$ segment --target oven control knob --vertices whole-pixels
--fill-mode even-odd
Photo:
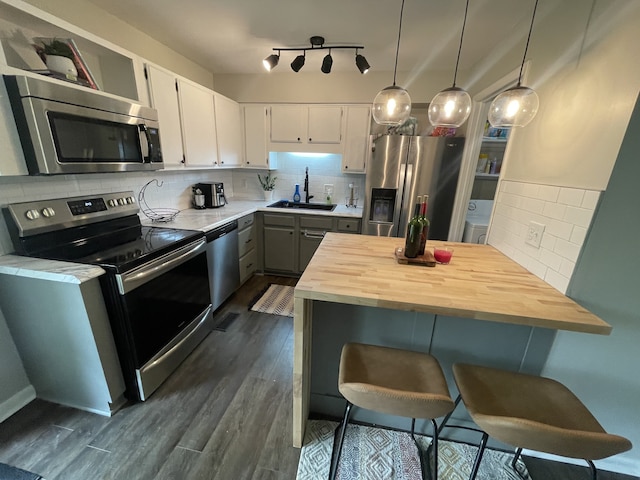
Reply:
[[[135,202],[135,198],[132,196],[130,196],[126,198],[126,203],[129,204],[134,204]]]
[[[117,200],[115,199],[111,199],[108,201],[108,205],[111,207],[113,207],[117,206]]]
[[[125,200],[124,198],[120,198],[116,201],[118,201],[118,205],[121,205],[119,206],[125,205]]]
[[[30,220],[35,220],[39,218],[40,218],[40,214],[38,210],[33,209],[26,211],[25,216]]]
[[[42,209],[42,215],[47,218],[51,218],[51,217],[55,216],[55,212],[53,208],[49,207]]]

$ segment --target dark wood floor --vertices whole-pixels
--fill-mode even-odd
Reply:
[[[213,331],[147,402],[130,405],[108,418],[37,400],[31,403],[0,425],[0,461],[43,475],[48,480],[179,480],[186,479],[295,480],[300,451],[291,446],[291,418],[293,338],[292,318],[249,312],[247,306],[252,298],[271,282],[295,285],[295,279],[255,276],[244,285],[223,307],[216,316],[221,319],[230,311],[240,315],[225,332]],[[588,480],[588,472],[579,467],[534,459],[525,459],[534,480]],[[623,480],[639,479],[601,472],[600,480]]]

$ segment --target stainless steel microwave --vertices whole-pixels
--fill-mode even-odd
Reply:
[[[163,167],[162,155],[160,146],[158,116],[155,110],[139,104],[105,96],[88,89],[84,90],[32,77],[4,75],[4,79],[28,170],[30,175],[45,175],[156,170]]]

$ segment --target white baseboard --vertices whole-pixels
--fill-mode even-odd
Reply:
[[[36,395],[34,387],[30,385],[0,404],[0,422],[2,422],[25,406],[36,398]]]
[[[600,470],[635,476],[637,476],[640,469],[640,460],[626,457],[624,453],[601,460],[595,461],[596,468]],[[528,456],[587,467],[587,463],[583,460],[557,456],[540,452],[525,449],[521,454]]]

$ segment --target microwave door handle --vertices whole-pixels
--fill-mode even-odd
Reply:
[[[153,154],[154,146],[150,134],[146,125],[143,123],[139,125],[139,130],[144,133],[146,140],[146,149],[147,157],[144,156],[145,150],[144,145],[142,145],[142,138],[141,141],[141,146],[143,150],[143,163],[148,163],[144,161],[146,157],[149,163],[151,163],[153,157],[152,152]]]

